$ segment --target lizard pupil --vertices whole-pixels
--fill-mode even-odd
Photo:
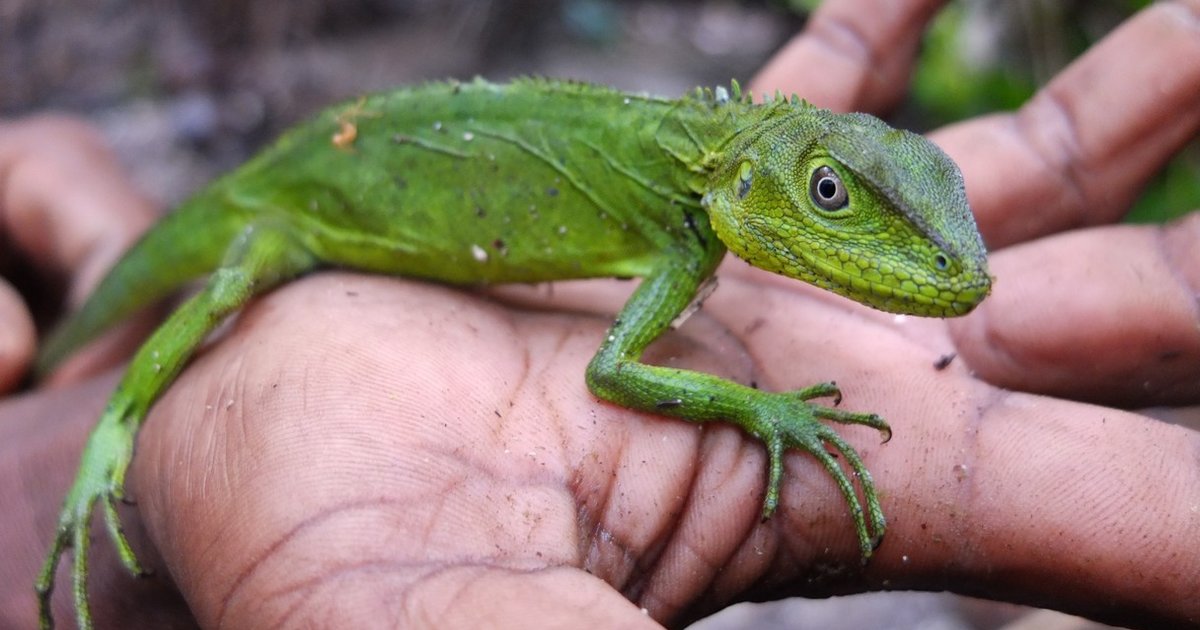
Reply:
[[[814,170],[810,184],[810,195],[815,203],[824,210],[837,210],[846,206],[848,202],[848,194],[844,184],[838,175],[829,166],[822,166]]]

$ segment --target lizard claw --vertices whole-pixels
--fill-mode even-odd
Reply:
[[[803,401],[808,401],[817,398],[832,397],[834,406],[840,405],[842,398],[842,394],[835,381],[821,383],[799,390],[789,393]]]
[[[886,442],[891,436],[890,426],[876,414],[850,412],[817,405],[807,402],[811,398],[833,395],[841,397],[834,383],[824,383],[802,390],[780,394],[764,394],[766,404],[756,405],[755,416],[742,426],[764,441],[769,455],[768,481],[763,506],[763,521],[771,517],[778,505],[783,468],[783,455],[787,448],[799,448],[813,455],[831,475],[841,491],[849,507],[859,541],[864,563],[881,543],[886,529],[886,522],[871,475],[855,449],[831,428],[818,420],[823,419],[846,424],[860,424],[872,427],[884,433]],[[850,477],[837,460],[836,454],[844,458],[851,473],[858,478],[862,493],[861,502]]]
[[[52,545],[35,584],[39,605],[39,626],[44,630],[52,628],[51,602],[57,566],[67,548],[73,548],[72,591],[78,627],[82,630],[91,629],[92,622],[86,594],[91,517],[97,502],[102,501],[106,528],[123,564],[135,575],[145,575],[125,536],[115,504],[123,497],[123,480],[132,452],[134,434],[130,425],[122,421],[120,415],[106,413],[89,437],[84,453],[80,469],[64,503]]]

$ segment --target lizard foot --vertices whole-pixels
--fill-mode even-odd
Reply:
[[[74,560],[72,574],[72,589],[78,628],[85,630],[93,627],[86,596],[86,581],[88,569],[88,552],[91,516],[98,501],[103,505],[106,527],[123,563],[135,575],[145,575],[124,535],[115,503],[123,498],[124,477],[132,454],[136,424],[123,421],[123,414],[106,413],[91,434],[85,447],[80,469],[66,499],[58,520],[55,537],[49,554],[37,578],[36,589],[39,602],[39,624],[42,629],[52,629],[51,600],[57,564],[68,547],[74,547]]]
[[[860,424],[872,427],[883,433],[885,442],[891,438],[891,430],[886,422],[876,414],[850,412],[807,402],[813,398],[834,397],[834,405],[841,401],[841,392],[834,383],[823,383],[804,389],[781,393],[762,392],[763,396],[753,407],[753,413],[743,426],[766,444],[769,457],[768,481],[763,507],[763,520],[769,518],[777,508],[783,469],[783,455],[787,448],[799,448],[813,455],[831,475],[847,501],[855,525],[864,564],[883,540],[886,525],[874,483],[861,458],[851,445],[820,419],[847,424]],[[849,475],[839,464],[835,454],[844,458],[853,475],[858,478],[863,493],[860,501]]]

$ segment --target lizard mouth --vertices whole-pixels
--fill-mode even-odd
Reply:
[[[910,290],[898,285],[874,281],[848,272],[824,259],[800,248],[780,246],[765,235],[754,222],[747,222],[745,234],[753,239],[757,246],[743,253],[735,252],[755,266],[810,283],[866,305],[891,313],[935,317],[951,317],[967,314],[990,292],[991,280],[985,269],[967,270],[938,282],[928,276]]]
[[[900,286],[875,281],[849,273],[840,267],[807,252],[797,252],[789,248],[778,253],[786,260],[785,268],[808,270],[808,274],[800,274],[799,278],[858,302],[886,312],[931,317],[950,317],[968,314],[990,291],[991,279],[985,272],[978,274],[979,281],[967,283],[959,282],[966,274],[955,277],[951,283],[936,284],[927,279],[924,285],[918,285],[918,291],[908,290]],[[919,286],[930,287],[923,292]]]
[[[964,283],[960,281],[971,276],[962,273],[950,282],[938,284],[929,279],[915,291],[898,286],[870,280],[850,273],[824,260],[802,254],[798,255],[809,268],[814,270],[824,282],[819,284],[843,296],[884,311],[899,314],[933,317],[952,317],[968,314],[990,293],[991,279],[985,272],[976,275],[980,280]],[[925,292],[919,289],[926,286]]]

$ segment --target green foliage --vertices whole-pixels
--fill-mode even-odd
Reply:
[[[992,111],[1016,108],[1034,93],[1036,85],[1032,77],[1012,54],[1006,59],[982,50],[986,45],[978,33],[973,38],[969,30],[968,13],[963,4],[952,4],[944,9],[934,21],[927,33],[922,54],[915,73],[911,95],[926,123],[937,126]]]
[[[1132,223],[1160,223],[1169,221],[1191,211],[1200,210],[1200,142],[1193,141],[1187,148],[1166,165],[1162,171],[1150,182],[1125,219]]]
[[[1150,4],[1150,0],[1117,0],[1049,2],[1042,0],[1017,0],[1002,3],[985,0],[962,0],[949,4],[936,18],[928,31],[913,81],[912,100],[918,124],[931,128],[990,112],[1012,110],[1020,106],[1067,65],[1130,16]],[[1162,222],[1200,207],[1200,143],[1194,142],[1152,180],[1128,217],[1129,222]],[[806,3],[801,0],[792,0],[792,5]]]
[[[822,0],[779,0],[780,3],[788,9],[797,14],[807,14],[812,12],[820,5]]]

